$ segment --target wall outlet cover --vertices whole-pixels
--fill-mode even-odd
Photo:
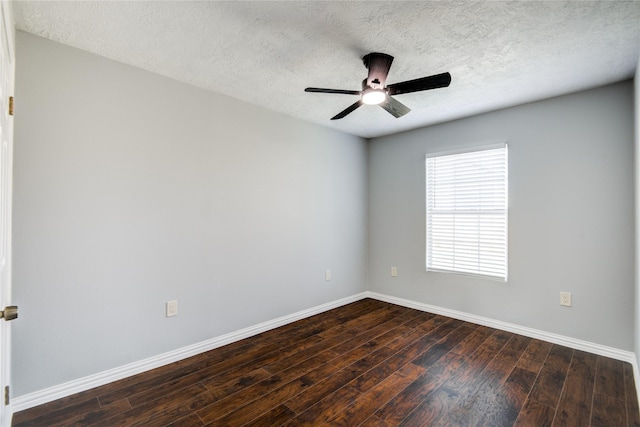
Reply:
[[[572,304],[571,297],[571,293],[567,292],[560,292],[560,305],[565,306],[569,306],[569,308]]]
[[[166,317],[172,317],[177,315],[178,313],[178,304],[177,300],[171,300],[173,301],[168,301],[166,304]]]

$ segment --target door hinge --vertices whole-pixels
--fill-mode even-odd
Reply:
[[[9,98],[9,115],[12,116],[14,115],[14,98],[15,97],[11,96]]]
[[[4,401],[5,405],[9,405],[10,401],[10,386],[8,385],[6,386],[5,387],[5,392]]]

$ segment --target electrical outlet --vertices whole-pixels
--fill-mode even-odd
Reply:
[[[397,277],[398,273],[397,271],[397,267],[396,266],[392,266],[391,269],[391,276],[393,277]]]
[[[565,306],[572,306],[571,295],[571,293],[567,292],[560,292],[560,305]]]
[[[325,279],[326,281],[330,281],[331,279],[331,270],[326,270],[325,273]]]
[[[178,304],[177,300],[171,300],[173,301],[168,301],[166,304],[166,317],[172,317],[177,315],[178,313]]]

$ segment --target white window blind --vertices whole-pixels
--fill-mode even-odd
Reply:
[[[506,144],[501,147],[463,153],[430,157],[426,159],[426,257],[427,271],[445,271],[494,277],[507,280],[507,225],[508,165]]]

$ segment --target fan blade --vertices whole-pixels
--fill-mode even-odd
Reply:
[[[388,96],[386,101],[380,104],[380,106],[395,117],[398,118],[406,114],[411,111],[409,108],[400,102],[389,96]]]
[[[369,71],[367,81],[368,86],[375,89],[384,89],[388,73],[394,58],[392,56],[382,53],[373,52],[363,57],[363,62]]]
[[[341,94],[356,95],[360,95],[362,91],[347,90],[333,89],[317,88],[313,87],[309,87],[305,89],[305,92],[327,93]]]
[[[434,75],[413,80],[392,84],[387,87],[389,95],[394,95],[414,92],[438,88],[447,87],[451,81],[451,76],[448,72],[443,74]]]
[[[359,100],[335,116],[330,119],[332,120],[336,120],[344,118],[344,117],[352,112],[358,108],[362,105],[362,101]]]

